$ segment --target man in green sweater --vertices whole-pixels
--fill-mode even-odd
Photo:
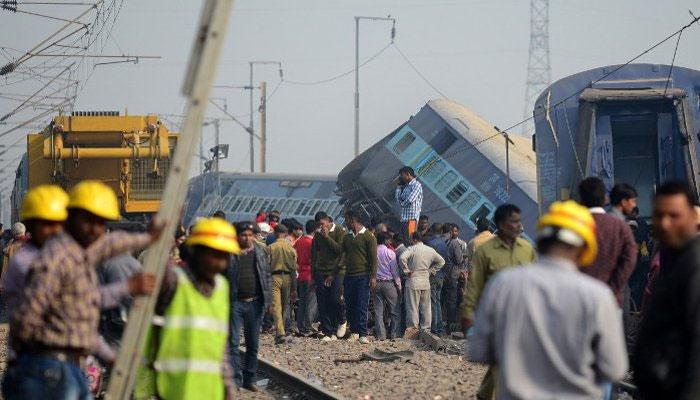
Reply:
[[[356,212],[349,210],[345,216],[345,221],[351,232],[345,236],[342,242],[342,253],[341,264],[345,265],[344,295],[347,305],[347,314],[351,333],[350,340],[359,340],[363,344],[369,343],[367,326],[370,289],[374,290],[377,284],[376,276],[377,266],[377,241],[373,234],[365,228]]]
[[[324,212],[318,212],[314,219],[320,224],[312,241],[311,255],[313,279],[317,300],[321,330],[320,337],[323,341],[329,341],[345,335],[347,325],[346,318],[345,304],[342,297],[344,276],[344,268],[339,268],[342,242],[346,233],[345,229],[333,223],[332,218]]]

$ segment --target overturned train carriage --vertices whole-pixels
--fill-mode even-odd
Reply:
[[[557,81],[540,95],[535,106],[536,131],[535,136],[538,167],[538,196],[541,207],[546,207],[553,201],[577,196],[576,185],[585,176],[599,176],[609,189],[616,183],[624,182],[634,185],[640,193],[638,201],[641,215],[648,218],[651,214],[651,196],[655,187],[666,180],[686,180],[698,194],[698,136],[700,132],[700,72],[686,68],[652,64],[632,64],[623,67],[615,66],[602,67],[578,73]]]
[[[532,237],[538,215],[536,200],[536,166],[530,140],[512,135],[507,147],[505,137],[490,124],[468,108],[449,100],[431,100],[419,112],[386,137],[356,158],[341,171],[338,177],[338,194],[343,198],[344,206],[360,210],[367,219],[384,220],[397,225],[399,213],[394,200],[397,173],[400,167],[407,165],[415,170],[423,187],[423,214],[427,214],[432,222],[453,222],[459,225],[465,238],[473,237],[477,217],[492,217],[496,207],[504,203],[515,203],[521,208],[526,236]]]
[[[337,221],[342,223],[342,207],[339,202],[340,198],[334,193],[335,185],[335,177],[330,176],[268,173],[262,174],[212,172],[197,176],[190,180],[183,220],[188,226],[196,218],[209,216],[219,210],[225,211],[228,221],[254,221],[258,212],[277,210],[281,212],[283,218],[295,218],[302,223],[312,218],[316,212],[323,211],[330,215]]]

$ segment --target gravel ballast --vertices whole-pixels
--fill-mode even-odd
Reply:
[[[327,342],[309,338],[294,338],[288,343],[276,346],[271,335],[262,335],[259,355],[271,362],[294,372],[346,398],[367,400],[374,399],[474,399],[486,367],[465,361],[463,356],[442,353],[429,350],[420,342],[404,339],[398,339],[394,341],[374,341],[369,344],[361,344],[357,341],[339,340]],[[336,360],[358,360],[364,352],[370,352],[375,349],[391,352],[406,350],[414,351],[414,357],[408,361],[378,362],[374,361],[336,362]]]

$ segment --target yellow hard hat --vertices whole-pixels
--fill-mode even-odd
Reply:
[[[110,187],[99,181],[93,180],[86,180],[80,182],[72,188],[69,194],[69,202],[67,208],[82,209],[107,220],[119,220],[120,216],[118,200],[115,193]]]
[[[39,220],[61,222],[66,220],[67,216],[67,212],[68,196],[64,190],[58,186],[54,185],[40,185],[27,192],[22,202],[21,215],[21,220],[25,221],[34,219]]]
[[[595,221],[588,209],[571,200],[562,202],[554,202],[550,207],[549,212],[541,217],[538,224],[538,232],[541,234],[550,227],[559,228],[565,232],[559,231],[558,238],[566,240],[566,235],[574,236],[570,242],[571,245],[578,239],[581,243],[584,249],[579,261],[580,265],[587,266],[594,262],[596,258],[597,252],[596,230]]]
[[[204,218],[197,221],[191,230],[190,236],[186,239],[185,244],[189,246],[201,245],[213,249],[233,254],[239,254],[240,250],[235,229],[231,224],[220,218],[215,217],[211,218]]]

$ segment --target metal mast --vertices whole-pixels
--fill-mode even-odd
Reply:
[[[524,106],[524,118],[532,117],[534,105],[537,96],[549,86],[551,82],[551,69],[550,64],[548,18],[548,6],[549,0],[531,0],[530,5],[530,34],[529,55]],[[534,120],[530,120],[522,126],[522,134],[528,136],[534,133]]]

